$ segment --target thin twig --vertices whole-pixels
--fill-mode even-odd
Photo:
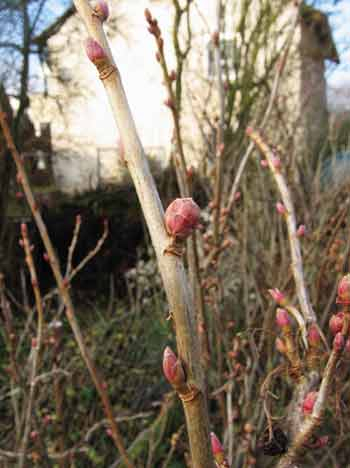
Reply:
[[[300,244],[297,233],[295,209],[291,197],[285,178],[278,167],[275,167],[275,162],[278,157],[276,150],[270,147],[259,132],[248,128],[247,132],[252,141],[259,149],[267,160],[269,167],[277,185],[284,206],[286,210],[285,219],[287,225],[290,249],[291,253],[292,261],[291,267],[296,287],[296,290],[302,314],[307,324],[316,323],[316,316],[311,304],[305,283]],[[307,348],[307,342],[304,338],[304,343]]]
[[[66,315],[73,332],[81,354],[89,371],[103,405],[106,415],[110,422],[114,442],[121,454],[128,468],[134,468],[133,464],[130,460],[125,449],[119,429],[114,419],[113,410],[108,394],[104,385],[104,379],[102,379],[86,345],[78,322],[76,318],[74,306],[68,290],[68,283],[63,277],[60,268],[59,262],[48,234],[47,228],[44,222],[33,195],[26,172],[24,168],[23,161],[19,154],[15,145],[5,116],[0,105],[0,124],[8,147],[11,153],[16,165],[18,173],[18,179],[21,184],[34,219],[39,231],[48,256],[50,265],[57,284],[60,296],[65,306]]]
[[[174,318],[178,353],[186,368],[187,381],[197,390],[195,398],[183,403],[190,443],[192,461],[194,468],[212,468],[213,458],[210,447],[209,428],[209,418],[205,393],[205,384],[203,370],[201,364],[200,344],[196,327],[196,313],[182,259],[176,256],[167,253],[170,240],[165,228],[163,208],[141,143],[135,125],[121,80],[119,71],[113,59],[109,45],[101,23],[93,13],[92,9],[87,0],[74,0],[75,5],[84,22],[90,37],[98,43],[104,52],[104,57],[102,61],[96,64],[110,103],[113,115],[122,138],[125,149],[125,162],[130,172],[143,212],[157,256],[158,264],[169,303],[171,313]]]
[[[283,54],[277,68],[273,83],[268,105],[259,127],[259,128],[264,129],[269,119],[274,106],[285,67],[293,41],[294,34],[299,20],[299,8],[300,10],[299,2],[297,2],[295,15],[291,25],[291,28],[284,46]],[[228,200],[226,211],[230,214],[235,201],[235,196],[244,170],[248,160],[254,148],[254,144],[250,143],[238,167]],[[228,217],[227,215],[222,225],[222,232],[226,228]]]
[[[43,324],[43,304],[34,262],[32,254],[32,247],[28,236],[28,232],[26,224],[22,224],[21,227],[22,241],[25,254],[25,258],[28,268],[30,274],[31,282],[34,294],[38,318],[37,319],[37,332],[35,341],[32,345],[32,364],[29,376],[29,383],[30,387],[25,418],[23,434],[21,445],[21,451],[18,466],[20,468],[24,468],[25,464],[25,459],[29,436],[31,429],[31,423],[35,392],[35,379],[38,371],[39,361],[39,356],[42,342]]]
[[[73,256],[77,243],[81,225],[81,217],[79,214],[77,217],[76,215],[74,230],[72,239],[68,252],[67,265],[65,275],[65,277],[69,277],[72,269],[72,260]]]

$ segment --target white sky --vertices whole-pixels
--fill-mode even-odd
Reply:
[[[332,87],[338,87],[345,82],[350,84],[350,0],[340,0],[337,5],[333,6],[330,2],[328,6],[323,3],[322,8],[329,13],[329,19],[332,29],[334,38],[340,58],[341,63],[337,66],[331,65],[328,70],[327,77],[328,84]]]

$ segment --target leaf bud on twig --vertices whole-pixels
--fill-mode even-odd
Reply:
[[[279,170],[282,166],[282,164],[280,158],[276,157],[273,157],[272,162],[273,167],[277,170]]]
[[[194,202],[192,198],[177,198],[167,207],[165,214],[165,226],[169,235],[175,238],[183,240],[187,238],[199,225],[200,213],[200,209],[196,203]]]
[[[219,45],[220,35],[218,31],[214,31],[216,32],[213,32],[212,37],[212,41],[215,47],[218,47]]]
[[[287,327],[289,328],[291,324],[291,321],[288,313],[285,309],[281,308],[277,308],[276,317],[276,322],[279,327],[283,329]]]
[[[185,383],[186,380],[184,370],[180,360],[177,357],[170,347],[166,347],[164,351],[163,358],[163,372],[166,378],[172,386],[176,387]]]
[[[344,347],[345,341],[343,334],[340,332],[338,332],[335,336],[333,342],[333,350],[337,352],[341,352]]]
[[[214,432],[211,432],[210,435],[211,442],[211,446],[214,457],[216,463],[219,468],[224,468],[229,466],[227,461],[225,455],[222,445],[220,441]]]
[[[279,214],[283,215],[287,214],[287,210],[283,203],[281,202],[277,202],[276,205],[276,209]]]
[[[302,406],[303,413],[305,416],[311,414],[313,410],[313,408],[317,398],[318,392],[314,391],[311,392],[309,392],[305,397]]]
[[[98,0],[93,6],[93,12],[94,16],[98,17],[102,23],[108,19],[109,13],[109,8],[107,2],[104,0]]]
[[[101,46],[97,41],[90,37],[85,41],[85,47],[86,53],[89,59],[95,64],[97,64],[102,61],[106,59],[106,54],[104,50]]]
[[[344,315],[343,311],[338,313],[332,316],[329,322],[329,327],[332,334],[335,335],[339,332],[341,332],[343,325]]]
[[[320,345],[321,341],[321,337],[318,329],[316,325],[314,324],[312,324],[309,329],[308,332],[307,339],[308,337],[308,342],[311,347],[317,347]]]
[[[298,237],[302,237],[305,236],[306,232],[306,228],[305,225],[301,224],[300,226],[299,224],[298,230],[297,228],[296,234]]]
[[[341,280],[339,282],[337,292],[337,296],[336,303],[340,304],[349,305],[350,303],[350,274],[346,274],[348,275],[343,276]]]
[[[276,303],[282,306],[285,306],[287,303],[286,297],[284,293],[283,293],[277,288],[273,288],[275,289],[269,289],[268,291],[273,299],[274,299]]]

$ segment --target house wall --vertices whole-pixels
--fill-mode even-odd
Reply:
[[[68,192],[81,191],[95,187],[102,181],[121,183],[126,180],[126,172],[118,154],[119,136],[101,83],[94,68],[86,57],[82,47],[82,42],[86,36],[81,20],[73,16],[50,42],[50,65],[46,71],[49,97],[33,96],[31,102],[31,113],[35,122],[51,121],[53,148],[56,154],[54,170],[61,189]],[[148,8],[158,20],[163,33],[166,54],[170,69],[176,65],[171,36],[173,9],[170,1],[140,0],[111,2],[111,22],[117,26],[118,34],[110,34],[111,48],[122,77],[123,82],[144,148],[163,148],[163,152],[156,149],[161,165],[168,164],[171,149],[172,121],[170,111],[163,103],[167,96],[162,81],[162,72],[155,58],[155,45],[153,37],[148,33],[143,9]],[[217,29],[216,4],[215,0],[201,0],[196,8],[196,1],[192,7],[192,45],[184,71],[182,126],[189,163],[196,165],[203,152],[203,128],[198,122],[203,120],[201,112],[205,109],[212,115],[218,110],[218,95],[214,79],[208,76],[208,45],[213,31]],[[279,107],[285,108],[283,124],[287,134],[294,137],[298,134],[299,141],[306,141],[304,100],[308,88],[313,91],[312,97],[305,101],[308,108],[307,121],[314,123],[315,132],[325,125],[325,88],[323,59],[315,61],[307,57],[301,58],[300,45],[304,37],[302,29],[298,27],[296,31],[290,59],[279,93]],[[283,43],[288,32],[294,9],[287,6],[268,39],[268,47],[259,53],[262,74],[266,57]],[[245,0],[230,1],[226,14],[226,31],[236,31],[243,16],[239,14]],[[259,16],[260,0],[254,0],[244,18],[247,31],[254,27]],[[279,30],[286,31],[278,36]],[[255,72],[259,74],[260,64]]]

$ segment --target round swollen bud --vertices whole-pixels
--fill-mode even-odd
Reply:
[[[169,205],[165,213],[165,224],[167,232],[171,236],[182,240],[186,239],[199,224],[200,213],[200,209],[196,203],[194,202],[192,198],[177,198]]]
[[[52,416],[47,414],[47,416],[46,414],[43,418],[43,422],[45,426],[46,424],[46,426],[52,423],[53,419],[53,417]]]
[[[302,406],[303,414],[306,415],[310,415],[312,412],[317,398],[318,392],[312,391],[313,392],[309,392],[305,397]]]
[[[288,313],[285,309],[281,308],[278,308],[276,314],[276,324],[281,328],[289,327],[291,324],[290,318]]]
[[[297,237],[301,237],[305,236],[306,232],[306,228],[305,225],[302,224],[301,226],[300,224],[296,232]]]
[[[164,351],[163,358],[163,372],[170,384],[174,386],[178,386],[185,383],[185,379],[186,381],[184,370],[180,360],[177,357],[170,347],[166,347]]]
[[[332,334],[335,335],[340,332],[341,332],[343,326],[344,314],[345,313],[340,312],[332,316],[329,322],[329,327]]]
[[[317,445],[316,449],[317,448],[321,448],[324,447],[328,444],[329,440],[329,436],[328,435],[324,435],[324,436],[319,437],[316,443]]]
[[[314,324],[312,324],[309,328],[307,337],[309,345],[312,347],[318,347],[321,341],[321,337],[318,329],[316,325]]]
[[[261,167],[265,168],[268,167],[268,161],[266,159],[262,159],[260,162]]]
[[[344,347],[345,343],[344,335],[343,337],[342,333],[338,332],[335,336],[333,342],[333,350],[337,352],[341,352]]]
[[[38,431],[31,431],[30,434],[30,438],[33,440],[37,439],[39,435]]]
[[[339,281],[337,293],[337,297],[336,302],[340,304],[350,304],[350,274],[347,274]]]
[[[95,64],[101,61],[106,59],[106,54],[104,50],[101,46],[97,41],[90,37],[86,40],[85,45],[85,47],[86,53],[89,59]]]
[[[274,299],[276,303],[283,306],[284,305],[287,303],[286,298],[286,296],[277,288],[273,288],[275,289],[269,289],[268,291],[273,299]]]
[[[109,8],[107,2],[104,0],[98,0],[93,7],[94,15],[97,16],[100,20],[102,22],[106,21],[109,15]]]
[[[282,165],[281,160],[277,157],[273,157],[272,162],[273,167],[277,170],[279,170],[280,169]]]
[[[287,213],[287,210],[283,203],[279,202],[277,202],[276,205],[276,209],[279,214],[283,215]]]
[[[175,107],[174,102],[169,96],[164,102],[165,105],[171,109],[174,109]]]

